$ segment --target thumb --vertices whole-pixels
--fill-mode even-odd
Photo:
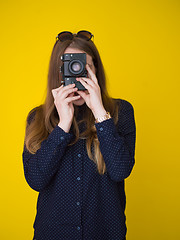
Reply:
[[[52,92],[53,97],[55,98],[58,92],[64,85],[62,83],[61,86],[57,88],[51,90]]]
[[[52,94],[55,100],[57,93],[55,89],[54,89],[52,89]]]
[[[78,94],[85,100],[86,100],[86,93],[83,91],[77,91]]]

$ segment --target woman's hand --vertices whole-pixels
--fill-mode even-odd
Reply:
[[[98,80],[97,80],[96,76],[88,65],[89,64],[86,64],[86,68],[89,74],[90,78],[76,78],[77,81],[80,81],[83,86],[88,90],[89,94],[87,94],[83,91],[77,91],[77,92],[85,101],[87,105],[92,111],[95,117],[96,118],[104,115],[105,113],[106,115],[106,111],[104,108],[102,101],[101,92],[100,88],[98,84]]]
[[[59,116],[61,127],[62,125],[64,130],[65,128],[67,132],[68,131],[72,123],[72,121],[74,114],[74,110],[73,101],[77,100],[81,96],[73,96],[74,94],[74,92],[76,92],[78,88],[74,88],[75,84],[70,84],[66,86],[61,85],[59,88],[53,89],[52,90],[52,94],[54,98],[54,103],[56,107]]]

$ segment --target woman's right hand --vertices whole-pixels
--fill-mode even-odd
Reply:
[[[54,103],[56,107],[59,117],[60,121],[58,125],[63,128],[68,133],[71,126],[74,114],[74,110],[73,101],[79,99],[80,97],[80,95],[76,96],[73,96],[74,94],[78,89],[79,88],[74,88],[75,84],[70,84],[66,86],[61,85],[59,88],[53,89],[52,90],[52,94],[54,98]]]

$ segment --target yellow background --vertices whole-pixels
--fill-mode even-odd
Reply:
[[[46,1],[18,1],[7,0],[0,3],[0,19],[1,25],[0,38],[1,92],[0,96],[1,104],[1,116],[0,120],[1,132],[1,156],[0,179],[1,186],[0,221],[0,240],[31,240],[33,235],[33,226],[36,210],[37,192],[31,189],[25,181],[22,162],[22,155],[25,127],[25,119],[30,109],[44,102],[49,60],[56,35],[60,32],[66,30],[74,32],[85,29],[91,31],[94,35],[94,41],[99,51],[106,70],[109,92],[112,97],[125,99],[131,103],[134,107],[137,132],[135,159],[136,163],[132,172],[125,182],[126,196],[127,240],[176,240],[180,239],[179,222],[180,209],[179,204],[180,195],[179,188],[180,183],[179,174],[180,165],[179,142],[180,129],[179,98],[180,74],[179,70],[180,62],[180,2],[176,0],[137,0],[124,1],[118,0],[102,1],[73,1]]]

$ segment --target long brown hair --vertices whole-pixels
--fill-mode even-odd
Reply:
[[[98,51],[95,45],[91,40],[87,41],[77,37],[75,37],[71,40],[67,40],[63,42],[57,41],[54,46],[52,52],[49,65],[48,80],[46,98],[44,104],[32,109],[29,113],[26,120],[25,143],[26,148],[30,153],[35,154],[37,150],[41,147],[41,142],[45,140],[59,122],[59,116],[54,103],[54,99],[51,90],[57,88],[61,85],[62,77],[59,71],[60,67],[63,63],[60,58],[63,53],[68,46],[79,49],[85,52],[91,56],[93,60],[94,65],[96,69],[96,75],[101,91],[102,100],[104,108],[109,111],[112,117],[115,124],[118,122],[118,116],[119,102],[109,96],[106,87],[106,80],[104,68]],[[96,128],[94,123],[95,119],[90,109],[86,106],[85,114],[83,114],[83,118],[78,122],[76,118],[76,114],[74,114],[73,121],[72,120],[73,131],[75,138],[73,142],[70,142],[68,146],[75,144],[79,138],[86,138],[86,147],[89,158],[97,164],[97,169],[100,175],[106,173],[106,168],[104,160],[100,150],[99,143],[97,136]],[[80,133],[79,126],[83,121],[86,125],[86,128],[84,132]],[[78,106],[74,105],[75,113],[78,112]],[[33,121],[29,122],[29,120],[34,113]],[[92,154],[91,147],[92,145],[94,148],[94,154]]]

